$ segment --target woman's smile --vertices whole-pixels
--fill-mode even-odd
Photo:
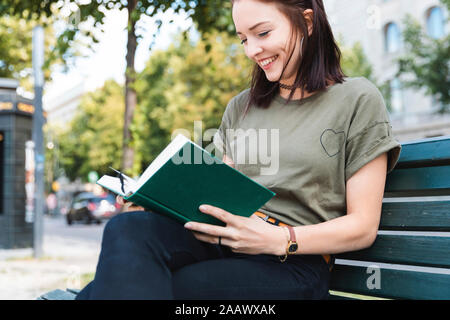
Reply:
[[[278,57],[278,55],[275,55],[275,56],[268,58],[262,59],[258,61],[259,65],[265,70],[267,70],[272,66],[274,62]]]

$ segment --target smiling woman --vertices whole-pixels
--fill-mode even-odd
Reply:
[[[332,83],[342,83],[344,75],[340,66],[340,51],[336,43],[330,26],[327,20],[322,1],[275,1],[265,0],[261,1],[233,0],[233,17],[238,35],[248,57],[256,63],[253,72],[249,103],[266,109],[281,86],[281,94],[289,100],[302,98],[324,89]],[[255,2],[265,3],[265,6],[255,5]]]
[[[76,299],[323,299],[328,297],[328,285],[333,254],[366,248],[372,244],[377,234],[386,175],[393,169],[399,158],[400,145],[393,137],[383,98],[377,88],[365,78],[344,78],[339,64],[340,54],[327,20],[322,0],[293,1],[255,0],[234,0],[232,12],[237,34],[249,59],[255,63],[251,87],[231,99],[225,110],[220,127],[214,138],[216,149],[224,162],[277,194],[248,218],[207,203],[200,206],[199,210],[224,222],[224,227],[191,221],[183,226],[176,221],[154,212],[136,211],[119,215],[110,220],[104,230],[101,252],[94,280],[80,292]],[[270,153],[270,162],[265,161]]]

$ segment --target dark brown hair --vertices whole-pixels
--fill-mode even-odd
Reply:
[[[256,0],[267,3],[275,3],[279,9],[289,20],[293,27],[293,37],[297,37],[299,30],[304,36],[302,51],[297,47],[293,49],[288,60],[287,64],[296,50],[298,55],[302,57],[294,84],[295,88],[301,88],[303,98],[304,90],[311,92],[325,90],[329,81],[339,83],[343,83],[345,75],[342,70],[340,64],[341,51],[335,41],[331,28],[326,15],[322,0],[285,0],[281,1],[273,0]],[[278,82],[271,82],[266,78],[265,73],[256,63],[253,68],[250,92],[250,97],[245,114],[251,105],[255,105],[262,108],[268,108],[274,97],[277,95],[279,88]],[[311,36],[308,35],[308,27],[302,12],[308,9],[313,9],[313,28]],[[291,100],[295,90],[291,90],[288,101]],[[233,4],[238,0],[230,0]]]

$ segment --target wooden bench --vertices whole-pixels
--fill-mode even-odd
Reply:
[[[379,231],[375,242],[369,249],[337,255],[330,286],[330,299],[349,297],[341,292],[396,299],[450,299],[450,136],[408,142],[402,145],[402,152],[398,163],[395,168],[387,177]]]
[[[402,144],[402,152],[397,166],[387,177],[379,234],[374,244],[369,249],[338,255],[332,273],[332,280],[330,286],[330,299],[362,298],[349,293],[373,297],[409,299],[450,299],[450,136],[409,142]],[[38,299],[73,299],[77,290],[69,289],[67,291],[55,290],[43,295]],[[441,200],[438,196],[448,196],[448,200]],[[426,199],[416,197],[431,197]]]

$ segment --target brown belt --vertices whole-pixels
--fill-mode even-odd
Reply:
[[[282,222],[277,219],[271,217],[261,212],[257,211],[253,213],[265,221],[270,223],[274,225],[281,226],[288,226],[288,225]],[[331,256],[328,254],[322,254],[322,256],[326,262],[330,267],[331,270]]]

